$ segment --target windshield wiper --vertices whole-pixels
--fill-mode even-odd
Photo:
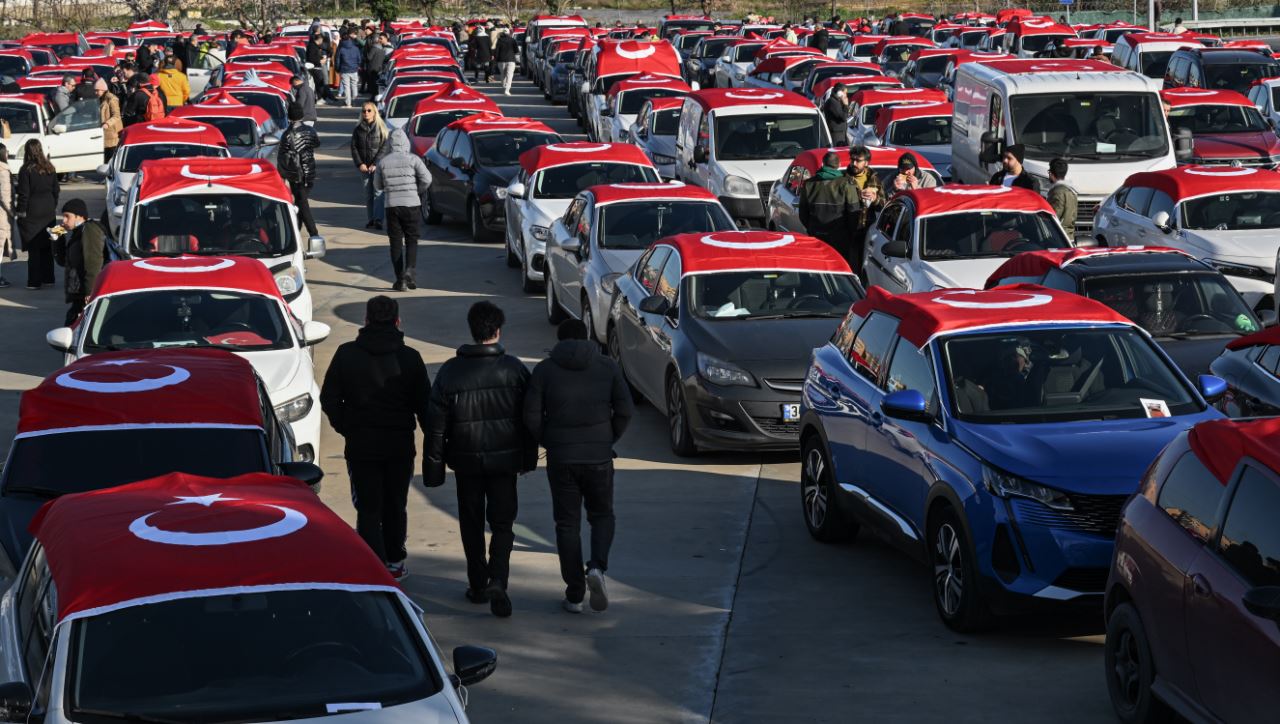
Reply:
[[[751,320],[774,319],[807,318],[829,318],[840,315],[830,312],[802,311],[793,311],[791,312],[767,313],[750,314],[738,318]]]
[[[6,486],[3,491],[5,495],[28,495],[44,499],[51,499],[59,497],[65,492],[37,486]]]
[[[170,719],[132,712],[122,712],[107,710],[76,708],[72,713],[116,719],[124,721],[141,722],[152,724],[190,724],[187,720]]]

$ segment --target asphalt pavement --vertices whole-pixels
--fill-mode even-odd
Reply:
[[[829,546],[810,540],[800,515],[798,455],[709,454],[690,460],[675,458],[667,445],[665,417],[643,404],[619,448],[616,483],[617,535],[608,573],[611,605],[604,613],[565,614],[545,470],[523,476],[509,589],[516,613],[504,621],[464,599],[465,565],[459,540],[454,482],[426,491],[416,477],[411,494],[407,591],[424,609],[433,635],[445,651],[462,644],[488,645],[499,651],[499,670],[470,691],[470,715],[476,722],[988,722],[1112,722],[1103,675],[1100,616],[1053,615],[1009,620],[994,633],[960,636],[943,627],[932,609],[928,569],[865,533],[852,544]],[[555,343],[542,298],[521,293],[517,272],[505,266],[502,244],[473,245],[459,221],[425,228],[418,263],[418,290],[398,294],[406,340],[422,353],[432,373],[468,338],[464,313],[473,302],[489,298],[506,311],[503,345],[532,367]],[[317,373],[322,375],[338,344],[354,338],[370,295],[389,292],[392,276],[386,238],[364,228],[363,194],[347,148],[355,109],[321,108],[320,177],[311,202],[329,249],[326,258],[307,262],[317,319],[333,326],[333,335],[316,348]],[[60,289],[24,290],[25,260],[2,265],[13,286],[0,291],[0,445],[7,449],[15,429],[19,394],[59,366],[59,357],[43,343],[44,333],[60,324],[65,310]],[[534,86],[521,80],[509,98],[495,85],[481,84],[509,115],[532,116],[567,135],[580,133],[563,107],[549,106]],[[354,522],[340,439],[325,424],[319,460],[326,473],[322,498],[348,520]],[[103,211],[103,186],[77,183],[62,194],[86,199],[94,216]]]

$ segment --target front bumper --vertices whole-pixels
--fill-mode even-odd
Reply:
[[[798,448],[800,420],[784,421],[782,411],[783,404],[800,404],[801,393],[777,391],[768,387],[723,387],[711,384],[694,375],[684,381],[685,396],[690,408],[687,412],[694,441],[700,448],[730,450],[793,450]]]
[[[312,320],[313,316],[313,302],[309,287],[304,284],[295,298],[291,299],[285,298],[290,309],[299,320],[304,323]]]
[[[546,242],[533,239],[532,234],[525,234],[525,253],[528,260],[528,278],[532,281],[539,282],[545,280],[545,272],[544,274]]]
[[[479,201],[481,220],[482,224],[486,230],[496,233],[503,233],[506,227],[505,208],[505,204],[494,199],[489,201]]]
[[[767,218],[763,201],[758,197],[744,197],[718,196],[719,200],[729,213],[734,222],[745,221],[749,226],[758,227],[763,227]]]

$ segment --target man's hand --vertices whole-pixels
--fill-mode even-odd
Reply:
[[[369,167],[365,164],[360,164],[359,168],[362,173],[369,173],[370,171]]]

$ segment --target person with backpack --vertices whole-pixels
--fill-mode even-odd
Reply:
[[[105,232],[100,223],[89,219],[87,205],[82,199],[74,198],[67,201],[62,208],[62,232],[53,244],[53,252],[56,261],[64,267],[64,292],[68,308],[64,322],[65,326],[71,326],[84,310],[86,301],[92,292],[98,275],[106,261]]]
[[[299,220],[304,224],[310,236],[318,236],[318,230],[309,206],[308,194],[314,183],[316,172],[315,150],[320,144],[317,133],[303,122],[303,109],[296,101],[288,105],[289,126],[281,138],[277,155],[277,168],[282,178],[288,183],[298,211]]]

